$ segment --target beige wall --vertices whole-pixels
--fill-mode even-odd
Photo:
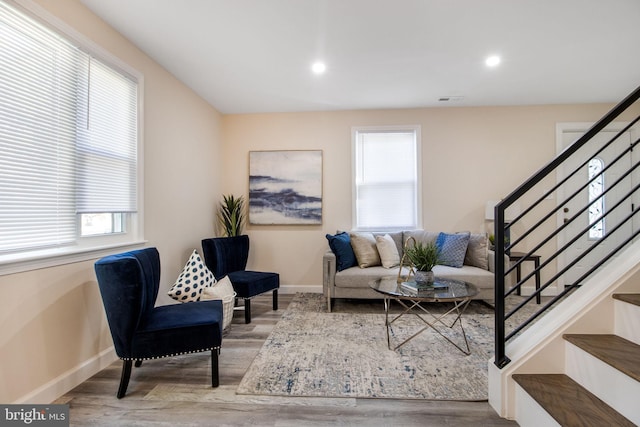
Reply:
[[[327,247],[325,233],[351,229],[351,126],[421,124],[422,141],[423,213],[423,228],[434,231],[485,231],[489,225],[484,220],[485,203],[489,200],[499,200],[540,168],[555,155],[556,122],[593,122],[602,117],[612,105],[592,105],[462,108],[434,108],[399,110],[349,111],[279,114],[228,115],[223,120],[224,192],[248,196],[248,152],[254,150],[323,150],[323,224],[319,226],[247,226],[247,233],[251,238],[250,268],[280,272],[283,286],[322,286],[321,258]]]
[[[145,236],[150,245],[158,247],[162,258],[162,291],[168,289],[192,249],[200,246],[201,238],[213,235],[214,207],[223,193],[248,194],[248,150],[322,149],[324,153],[323,226],[247,226],[252,243],[249,267],[280,272],[283,286],[321,287],[321,258],[327,246],[324,234],[351,228],[351,126],[413,124],[422,125],[424,195],[423,200],[423,225],[430,230],[483,230],[484,202],[502,197],[554,155],[556,122],[595,121],[609,109],[608,105],[483,108],[453,108],[284,114],[228,115],[224,117],[75,0],[38,0],[39,4],[71,26],[145,75],[144,120]],[[0,306],[0,402],[8,403],[47,397],[67,383],[85,364],[95,371],[98,356],[109,349],[111,342],[93,272],[93,260],[79,263],[0,277],[3,296]],[[161,292],[161,304],[170,300]]]
[[[192,249],[199,247],[202,238],[213,234],[214,206],[221,192],[219,173],[221,117],[219,113],[171,75],[94,15],[76,0],[41,0],[41,5],[76,30],[144,74],[144,134],[145,236],[149,245],[159,247],[162,265],[162,289],[166,290],[178,275]],[[67,265],[0,277],[0,287],[3,297],[0,303],[0,402],[7,403],[44,398],[61,387],[87,363],[95,367],[96,358],[112,345],[93,271],[93,260]],[[161,291],[162,303],[171,300]]]

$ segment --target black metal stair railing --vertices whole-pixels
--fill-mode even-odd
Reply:
[[[640,160],[636,161],[632,154],[640,141],[640,132],[636,132],[640,118],[640,86],[565,150],[495,206],[495,260],[503,260],[513,248],[526,255],[513,262],[495,262],[495,365],[501,369],[511,361],[506,353],[506,343],[576,289],[638,236],[640,229],[634,230],[633,221],[640,208],[636,200],[640,195]],[[544,253],[544,261],[507,288],[508,280],[525,259],[539,253]],[[596,196],[607,202],[604,211],[595,213],[590,209],[595,201],[585,196],[596,183],[601,183],[602,191]],[[538,289],[523,297],[514,297],[533,276],[544,277]],[[604,167],[586,179],[585,174],[592,159],[600,158],[604,153],[610,159]],[[607,224],[602,235],[592,239],[590,244],[583,248],[580,243],[587,237],[595,224]],[[610,125],[621,122],[623,117],[626,124],[610,138]],[[547,288],[552,296],[544,299],[543,304],[532,306]],[[518,206],[516,217],[506,222],[506,211]],[[579,206],[561,222],[558,215],[567,214],[575,203]],[[570,283],[561,283],[569,274],[572,278]],[[555,199],[556,203],[551,207],[545,206]],[[626,143],[625,135],[631,135],[631,139]]]

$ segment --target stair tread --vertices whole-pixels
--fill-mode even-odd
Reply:
[[[634,379],[640,382],[640,345],[634,343],[617,335],[607,334],[596,335],[592,334],[564,334],[563,338],[599,359]]]
[[[635,425],[586,389],[564,374],[514,374],[513,379],[555,419],[561,426],[603,426],[607,425],[626,426],[631,426]]]
[[[613,294],[613,298],[622,301],[639,306],[640,306],[640,294],[636,293],[631,293],[627,294]]]

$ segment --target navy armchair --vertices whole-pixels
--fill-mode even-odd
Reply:
[[[158,251],[154,248],[148,248],[105,257],[95,262],[95,269],[107,319],[118,357],[123,360],[123,368],[117,397],[121,398],[125,395],[130,378],[132,361],[136,361],[135,366],[139,367],[144,359],[152,359],[197,352],[211,351],[212,387],[219,386],[218,355],[222,340],[222,319],[223,309],[221,300],[202,301],[154,307],[159,290],[160,271],[160,261]]]
[[[279,273],[251,271],[245,270],[249,252],[249,237],[245,235],[238,236],[202,239],[202,246],[205,263],[217,280],[228,276],[233,286],[238,298],[244,298],[245,324],[251,323],[251,308],[250,301],[253,297],[269,291],[273,291],[273,310],[278,310]]]

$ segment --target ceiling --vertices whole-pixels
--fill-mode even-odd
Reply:
[[[640,0],[377,0],[80,0],[90,9],[196,92],[223,114],[449,106],[479,106],[617,102],[640,85],[640,57],[638,50],[640,39]],[[322,76],[311,73],[311,64],[317,60],[326,61],[327,70]],[[499,66],[490,69],[484,62],[488,55],[499,55],[502,60]]]

